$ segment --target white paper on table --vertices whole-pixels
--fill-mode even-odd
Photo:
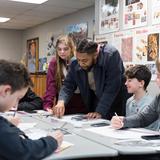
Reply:
[[[74,127],[82,127],[84,125],[97,123],[106,122],[106,120],[104,119],[85,119],[78,121],[74,119],[72,119],[73,117],[78,116],[77,114],[75,115],[70,115],[64,116],[61,118],[60,119],[55,117],[51,117],[51,119],[65,122],[72,124]]]
[[[39,115],[48,116],[46,115],[50,116],[48,115],[52,115],[54,114],[44,110],[34,110],[38,113],[35,114]],[[36,113],[32,113],[34,114]]]
[[[38,138],[46,137],[48,133],[47,131],[40,129],[33,128],[35,129],[31,129],[24,133],[31,139],[34,140],[40,139]]]
[[[36,126],[37,123],[20,123],[18,126],[19,129],[23,131],[28,130],[26,129],[30,129]]]
[[[160,151],[160,146],[157,146],[153,148],[157,151]]]
[[[56,149],[58,150],[55,150],[55,153],[61,152],[62,151],[74,145],[74,144],[67,141],[63,141],[60,147]]]
[[[138,129],[121,129],[123,130],[119,129],[120,130],[115,129],[110,126],[105,126],[105,127],[89,128],[85,129],[85,130],[96,133],[97,134],[104,136],[120,139],[132,139],[141,138],[141,136],[146,135],[152,135],[158,132],[148,130]]]
[[[158,150],[160,149],[160,142],[156,140],[150,140],[152,141],[145,140],[141,138],[137,139],[124,139],[118,140],[115,142],[113,143],[119,145],[120,145],[124,147],[125,146],[133,146],[136,147],[134,146],[139,147],[150,147],[155,149]]]
[[[27,115],[38,116],[49,116],[53,114],[47,111],[41,110],[36,110],[35,109],[36,113],[32,113],[24,111],[18,111],[18,113]]]
[[[15,111],[8,111],[6,112],[0,112],[0,116],[6,117],[9,116],[13,116]]]

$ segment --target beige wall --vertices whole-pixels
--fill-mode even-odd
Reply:
[[[39,53],[40,57],[46,55],[46,51],[49,37],[53,32],[55,36],[56,35],[60,34],[65,32],[65,26],[70,24],[74,24],[84,22],[88,22],[88,37],[92,38],[93,34],[93,24],[94,16],[98,20],[98,15],[95,16],[95,11],[97,10],[94,6],[79,11],[70,15],[65,16],[58,19],[53,20],[38,26],[22,31],[14,30],[0,29],[0,57],[4,59],[9,59],[17,61],[19,61],[24,53],[26,52],[26,43],[27,39],[36,38],[34,37],[39,37],[39,46],[40,44]],[[155,83],[156,82],[151,82],[148,88],[149,93],[154,96],[159,92],[159,89]]]
[[[1,29],[0,30],[0,58],[3,59],[11,60],[15,61],[19,61],[21,59],[22,51],[22,31],[15,30]]]
[[[94,6],[87,8],[74,13],[48,22],[30,29],[24,31],[23,34],[23,54],[26,50],[26,43],[27,39],[31,39],[37,37],[39,37],[39,57],[41,57],[46,56],[47,48],[48,41],[52,33],[53,34],[56,36],[60,34],[64,34],[65,32],[65,27],[68,25],[80,23],[87,22],[88,24],[88,37],[93,37],[93,21],[95,16],[94,11]]]

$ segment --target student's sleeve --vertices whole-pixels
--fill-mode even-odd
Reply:
[[[40,97],[30,89],[26,92],[28,93],[20,100],[18,107],[18,110],[34,110],[43,109],[42,104],[43,106],[43,102],[41,98],[42,97]]]
[[[150,103],[152,104],[147,104],[149,105],[145,107],[142,111],[135,115],[124,118],[124,127],[145,127],[149,125],[158,119],[160,113],[160,109],[158,108],[160,104],[159,101],[160,103],[160,96],[158,96]]]
[[[46,86],[46,90],[45,94],[43,98],[43,107],[45,110],[52,107],[53,106],[54,98],[56,98],[57,93],[56,80],[56,61],[55,56],[51,61],[49,65],[49,66],[47,74]]]
[[[108,55],[105,62],[104,62],[106,78],[105,79],[104,90],[102,95],[97,106],[96,111],[102,115],[102,117],[105,117],[109,111],[111,106],[120,90],[122,84],[123,68],[122,60],[121,59],[118,50],[117,50],[113,48],[113,50],[109,51],[111,53],[107,53]]]
[[[133,98],[131,96],[126,102],[126,116],[132,115],[133,114],[130,108],[131,107],[131,103]]]
[[[56,140],[50,136],[38,139],[39,140],[32,140],[19,135],[15,132],[12,132],[12,130],[7,130],[9,131],[5,132],[5,135],[1,135],[2,136],[0,142],[1,142],[0,153],[0,158],[3,157],[4,159],[8,159],[17,160],[17,159],[22,160],[38,160],[42,159],[47,156],[48,156],[54,152],[57,148],[58,145]],[[4,138],[2,137],[4,136]]]

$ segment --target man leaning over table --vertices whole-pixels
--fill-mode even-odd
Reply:
[[[124,83],[125,83],[123,62],[117,49],[110,45],[106,43],[102,44],[97,44],[96,42],[90,41],[86,39],[82,39],[78,44],[76,50],[76,58],[71,64],[69,70],[59,94],[59,98],[56,106],[54,107],[53,112],[57,117],[62,117],[64,114],[66,105],[72,96],[77,87],[79,87],[82,98],[87,109],[86,116],[88,119],[105,118],[110,119],[116,111],[119,114],[123,114],[125,104],[127,96],[127,92]]]

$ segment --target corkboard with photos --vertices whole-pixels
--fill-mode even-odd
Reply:
[[[152,80],[155,80],[156,74],[155,60],[160,57],[160,48],[159,50],[160,42],[160,13],[159,15],[160,7],[160,0],[155,0],[151,1],[147,0],[123,0],[118,2],[123,6],[123,10],[121,15],[123,15],[123,16],[119,18],[122,23],[122,24],[118,31],[115,31],[110,33],[100,34],[99,30],[99,34],[95,35],[95,41],[99,42],[106,41],[111,44],[115,46],[119,51],[123,60],[125,67],[127,68],[134,65],[139,64],[144,64],[148,66],[151,71],[152,75]],[[141,20],[146,19],[146,22],[142,24],[138,23],[141,21],[137,21],[134,25],[128,25],[124,26],[124,15],[128,14],[129,11],[125,12],[125,7],[129,7],[127,6],[132,6],[137,11],[137,15],[145,12],[146,18],[141,17]],[[147,17],[150,15],[151,18],[149,22],[147,18]],[[142,2],[142,6],[140,6],[141,4]],[[155,3],[157,3],[156,7]]]

